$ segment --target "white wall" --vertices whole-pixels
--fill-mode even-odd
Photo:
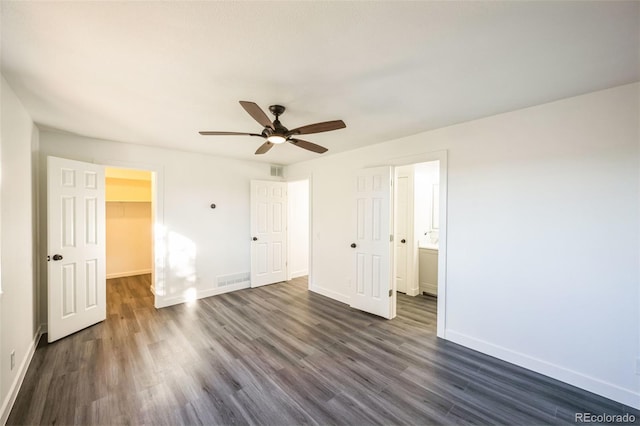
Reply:
[[[33,153],[38,150],[38,133],[30,117],[4,78],[0,76],[1,82],[1,151],[0,216],[2,233],[0,237],[2,295],[0,299],[0,424],[4,424],[18,389],[34,350],[39,331],[36,304],[36,263],[34,258],[35,248],[35,221],[34,182],[33,178],[37,173],[32,166]],[[10,352],[15,349],[15,368],[10,368]]]
[[[156,267],[164,267],[164,274],[159,274],[156,305],[161,306],[182,302],[189,297],[206,297],[218,293],[248,286],[248,282],[220,288],[217,281],[218,276],[249,273],[250,269],[250,179],[270,179],[270,164],[233,160],[192,153],[94,139],[73,135],[43,131],[40,136],[41,150],[41,164],[46,164],[45,159],[48,155],[123,167],[127,165],[134,168],[156,171],[157,179],[154,184],[157,188],[160,217],[156,217]],[[41,291],[46,295],[46,277],[43,277]],[[42,236],[47,228],[41,220]],[[46,313],[46,304],[42,303],[41,310]],[[41,200],[45,199],[44,189],[41,193]],[[216,209],[209,208],[212,203],[217,205]]]
[[[439,184],[439,162],[433,161],[434,162],[419,163],[414,166],[415,184],[414,199],[415,213],[415,224],[416,240],[430,242],[433,237],[438,237],[438,231],[432,229],[433,205],[433,185]]]
[[[308,180],[288,182],[288,257],[288,269],[289,277],[293,278],[308,275],[309,265],[309,184]]]
[[[151,206],[151,202],[106,202],[106,279],[152,273],[152,231],[153,227]]]
[[[289,179],[313,175],[312,193],[314,290],[347,302],[350,294],[351,257],[349,245],[353,230],[350,222],[354,171],[359,168],[383,164],[393,159],[441,150],[448,150],[448,184],[446,338],[628,404],[640,409],[640,376],[636,375],[635,362],[640,353],[639,294],[639,145],[638,104],[640,85],[636,83],[444,128],[385,143],[289,166],[286,171]]]
[[[106,224],[106,279],[152,273],[153,269],[153,247],[152,172],[128,169],[107,168],[105,172]]]

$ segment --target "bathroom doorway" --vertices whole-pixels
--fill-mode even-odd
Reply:
[[[436,330],[437,316],[439,239],[440,233],[440,160],[436,160],[396,166],[394,174],[394,286],[396,290],[396,314],[422,322]]]

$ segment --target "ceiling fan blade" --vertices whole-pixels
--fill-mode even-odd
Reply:
[[[199,134],[204,135],[241,135],[256,136],[263,137],[262,135],[253,133],[234,132],[216,131],[200,131]]]
[[[263,144],[256,150],[255,154],[263,154],[270,150],[273,146],[274,144],[268,141]]]
[[[243,101],[238,101],[241,105],[256,121],[264,127],[268,127],[274,130],[274,127],[269,118],[266,114],[257,104],[253,102]]]
[[[296,128],[291,130],[287,132],[287,135],[308,134],[317,133],[335,130],[345,128],[346,124],[341,120],[334,120],[330,121],[312,124]]]
[[[328,151],[328,149],[319,145],[307,141],[296,139],[289,139],[288,141],[294,145],[313,152],[319,153],[323,153]]]

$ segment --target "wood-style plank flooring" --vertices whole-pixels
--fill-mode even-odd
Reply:
[[[640,413],[622,405],[435,337],[435,298],[399,296],[398,317],[390,321],[360,312],[308,290],[305,278],[254,289],[247,289],[155,311],[149,289],[149,275],[108,280],[108,313],[106,321],[49,345],[41,339],[7,424],[120,424],[291,425],[314,424],[349,425],[504,424],[508,425],[573,424],[575,412],[618,414],[632,412],[640,422]]]

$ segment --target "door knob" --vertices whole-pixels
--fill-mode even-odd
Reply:
[[[257,241],[259,239],[257,237],[253,237],[252,239],[253,241]]]
[[[358,246],[354,243],[353,243],[349,246],[352,248],[356,248]]]
[[[63,256],[59,254],[55,254],[53,257],[54,262],[55,261],[58,261],[63,259]]]
[[[401,242],[402,243],[404,243],[402,244],[406,243],[406,239],[402,239]]]

